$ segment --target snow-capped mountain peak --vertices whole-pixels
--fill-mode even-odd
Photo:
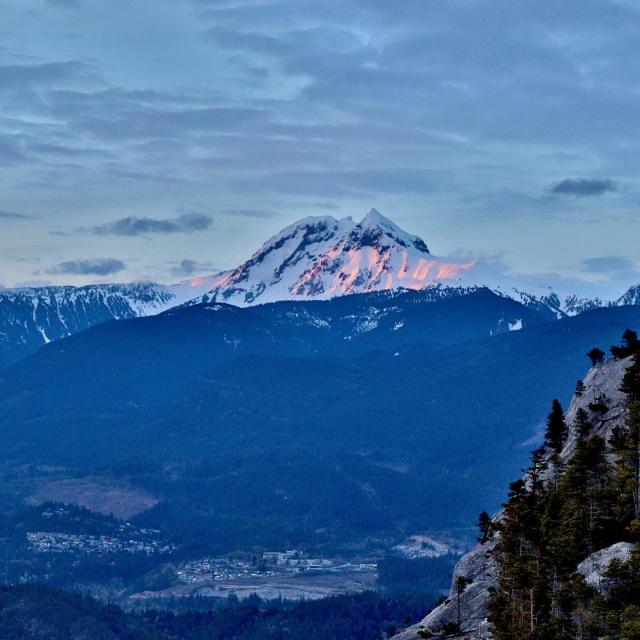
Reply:
[[[350,217],[338,220],[330,216],[313,216],[304,218],[288,226],[265,242],[262,246],[252,257],[250,261],[260,260],[262,256],[278,250],[291,240],[313,244],[328,240],[336,234],[351,227],[353,223]]]
[[[402,244],[412,245],[417,243],[416,248],[425,253],[429,253],[428,247],[420,237],[405,232],[392,221],[383,215],[373,207],[357,226],[363,231],[367,230],[371,230],[382,235],[386,235],[394,239]]]
[[[404,235],[409,235],[398,227],[394,222],[384,216],[377,209],[372,208],[360,222],[357,226],[363,229],[374,229],[394,235],[398,237]]]
[[[363,219],[356,223],[351,217],[338,219],[328,216],[304,218],[288,226],[265,242],[248,260],[231,270],[170,285],[149,283],[113,284],[7,289],[0,290],[0,367],[31,353],[41,345],[73,334],[104,321],[156,314],[184,304],[225,303],[241,306],[285,300],[327,299],[353,293],[429,289],[423,296],[432,301],[449,295],[456,289],[461,295],[485,287],[503,297],[518,301],[526,307],[558,318],[579,314],[594,308],[640,304],[640,286],[632,287],[618,299],[607,300],[564,293],[560,295],[549,287],[528,285],[494,272],[481,261],[440,259],[434,256],[421,238],[406,232],[373,208]],[[522,328],[522,322],[508,322],[509,330]]]
[[[239,306],[288,299],[325,299],[340,295],[399,288],[420,289],[446,281],[455,282],[461,273],[473,267],[475,262],[445,261],[434,257],[421,237],[407,233],[374,208],[358,223],[349,218],[336,219],[329,216],[305,218],[287,227],[271,238],[247,261],[235,269],[206,278],[182,283],[190,287],[209,289],[195,301],[225,301]]]

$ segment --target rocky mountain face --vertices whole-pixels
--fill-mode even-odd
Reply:
[[[538,294],[521,290],[517,288],[513,288],[504,293],[519,301],[526,306],[533,309],[543,309],[554,314],[557,318],[572,317],[591,310],[605,307],[622,306],[626,304],[640,304],[640,298],[634,302],[625,302],[627,294],[619,299],[612,301],[603,300],[597,297],[593,298],[578,296],[573,294],[562,297],[553,291]]]
[[[124,319],[157,313],[167,308],[174,302],[176,296],[168,287],[149,283],[137,283],[128,285],[93,285],[82,287],[63,286],[59,287],[26,288],[0,291],[0,368],[31,353],[44,344],[69,336],[102,322],[115,319]]]
[[[634,545],[628,542],[618,542],[604,549],[597,551],[590,555],[578,565],[577,570],[585,579],[587,584],[596,588],[601,586],[603,579],[603,575],[613,560],[616,559],[626,563],[631,557]]]
[[[497,535],[493,535],[488,541],[480,544],[473,550],[461,558],[454,571],[452,585],[448,598],[431,612],[419,623],[396,636],[397,640],[413,640],[434,636],[444,636],[444,625],[457,622],[459,606],[461,624],[459,637],[472,638],[491,638],[488,620],[491,588],[496,586],[498,581],[498,567],[492,553],[497,541]],[[580,408],[588,412],[593,426],[593,434],[608,440],[616,426],[623,426],[626,418],[625,397],[620,388],[624,373],[632,358],[619,359],[611,359],[592,368],[583,380],[584,388],[580,395],[575,395],[566,416],[569,434],[561,456],[564,461],[568,460],[575,450],[578,437],[576,426],[576,414]],[[628,559],[632,545],[623,541],[596,552],[580,563],[576,570],[584,575],[588,583],[597,586],[603,573],[613,558]],[[456,585],[460,576],[467,578],[470,582],[458,597]],[[594,405],[605,405],[606,411],[593,411]],[[502,516],[499,512],[494,518],[496,522]]]
[[[426,616],[421,622],[398,635],[394,636],[395,640],[416,640],[444,634],[442,630],[449,623],[457,621],[459,614],[464,638],[490,638],[490,626],[487,619],[489,608],[490,589],[496,585],[498,568],[492,554],[496,542],[492,540],[478,546],[472,551],[463,556],[456,566],[452,576],[452,584],[447,599]],[[461,576],[470,581],[458,599],[457,585]]]
[[[627,291],[617,302],[618,304],[623,305],[640,305],[640,285],[635,285],[637,286],[630,287]]]

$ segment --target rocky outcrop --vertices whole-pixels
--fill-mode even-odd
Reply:
[[[616,304],[619,306],[628,305],[640,305],[640,285],[636,285],[629,288],[621,298],[619,298]]]
[[[396,640],[415,640],[419,638],[444,636],[446,623],[456,623],[458,618],[458,598],[456,587],[458,576],[464,576],[472,581],[460,595],[461,638],[491,638],[488,620],[490,596],[489,589],[497,584],[498,569],[492,553],[497,541],[497,535],[492,538],[461,558],[454,571],[452,586],[448,598],[431,612],[420,622],[396,636]],[[561,455],[564,460],[569,459],[575,450],[577,440],[576,415],[580,407],[589,413],[594,433],[608,440],[614,427],[623,425],[626,417],[624,394],[619,389],[625,371],[631,362],[631,358],[617,360],[611,359],[590,369],[583,382],[584,386],[579,394],[575,395],[566,414],[569,436]],[[628,559],[632,545],[622,542],[592,554],[579,565],[578,571],[586,577],[587,581],[596,586],[613,558]],[[501,517],[499,513],[493,521]]]
[[[606,571],[613,560],[617,559],[624,563],[629,560],[636,545],[626,542],[620,542],[593,553],[578,565],[577,571],[584,576],[587,583],[597,589],[603,587],[603,575]]]
[[[474,550],[462,557],[455,567],[451,588],[447,599],[430,613],[419,623],[396,636],[396,640],[406,640],[441,635],[447,623],[458,622],[458,603],[460,607],[461,630],[466,638],[486,638],[490,636],[487,618],[489,607],[489,587],[495,586],[497,578],[497,565],[491,553],[495,545],[495,539],[484,544],[478,545]],[[458,597],[457,584],[460,577],[470,581]]]
[[[568,460],[575,450],[578,437],[576,426],[576,415],[579,409],[584,409],[589,415],[593,428],[593,435],[599,435],[607,440],[610,436],[614,427],[624,425],[626,413],[625,406],[625,396],[620,390],[620,385],[626,369],[631,363],[631,357],[618,360],[611,359],[592,368],[587,374],[583,381],[584,386],[581,394],[574,397],[566,415],[566,421],[569,428],[569,436],[561,455],[564,460]]]

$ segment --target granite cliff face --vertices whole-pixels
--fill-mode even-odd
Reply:
[[[629,561],[634,547],[633,544],[626,542],[620,542],[593,553],[578,565],[577,569],[578,573],[582,574],[589,585],[599,589],[603,581],[603,574],[607,569],[614,558],[623,562]]]
[[[496,584],[498,567],[492,555],[496,540],[491,540],[483,544],[478,545],[475,549],[461,558],[454,570],[451,589],[446,600],[432,611],[419,623],[393,638],[397,640],[413,640],[432,636],[445,635],[443,630],[446,624],[458,621],[458,602],[457,585],[459,577],[463,577],[471,581],[459,596],[459,607],[462,635],[471,638],[490,638],[490,626],[487,619],[489,608],[490,588]]]
[[[447,623],[457,623],[459,606],[461,638],[491,638],[491,633],[488,621],[490,597],[490,588],[496,586],[498,578],[498,567],[492,553],[497,541],[497,534],[486,542],[481,544],[460,559],[454,571],[451,589],[447,599],[432,611],[420,622],[396,636],[397,640],[414,640],[433,636],[444,637],[444,628]],[[581,408],[588,412],[593,426],[592,432],[608,440],[615,426],[623,426],[626,418],[625,397],[620,388],[624,372],[631,362],[631,358],[608,360],[590,369],[583,381],[584,387],[580,395],[575,395],[566,414],[566,421],[569,428],[569,436],[560,457],[567,461],[575,450],[577,439],[575,424],[577,411]],[[596,552],[587,558],[577,567],[577,571],[583,574],[589,583],[597,587],[604,572],[613,558],[628,560],[632,545],[624,541]],[[458,598],[457,585],[459,576],[464,576],[469,582]],[[602,405],[607,410],[593,411],[595,405]],[[500,513],[494,517],[494,522],[500,519]]]

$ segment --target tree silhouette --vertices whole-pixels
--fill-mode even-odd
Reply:
[[[600,363],[604,360],[605,354],[602,350],[597,347],[595,347],[588,352],[587,355],[591,360],[593,367]]]
[[[559,401],[555,398],[552,403],[552,409],[547,420],[547,426],[545,436],[545,443],[551,450],[557,454],[561,452],[568,433],[563,411]]]
[[[488,537],[490,530],[491,523],[491,519],[489,515],[486,511],[482,511],[479,515],[478,520],[478,525],[479,533],[478,542],[482,543],[486,541]]]
[[[614,358],[618,359],[627,357],[640,351],[640,340],[639,340],[636,332],[630,329],[626,329],[623,334],[622,339],[622,345],[618,346],[615,345],[611,347],[611,353]]]

